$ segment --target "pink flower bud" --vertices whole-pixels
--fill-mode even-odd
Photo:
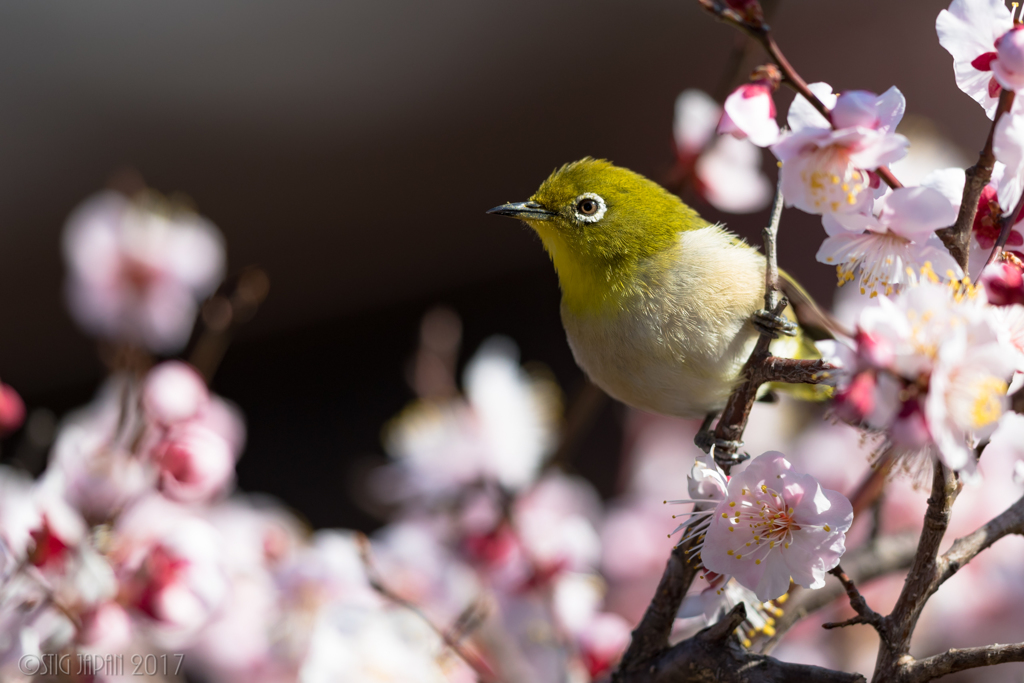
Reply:
[[[1006,262],[992,263],[983,271],[980,279],[985,288],[989,303],[998,306],[1004,306],[1016,304],[1024,304],[1024,278],[1021,271],[1016,265]]]
[[[779,140],[779,128],[775,119],[776,111],[772,97],[770,84],[762,81],[741,85],[726,100],[723,114],[718,127],[718,134],[730,134],[739,139],[749,138],[753,144],[763,147],[773,144]]]
[[[1017,90],[1024,86],[1024,35],[1021,31],[1022,26],[1016,26],[996,40],[997,58],[990,63],[995,78],[1002,87],[1012,90]]]
[[[167,497],[180,502],[198,502],[211,499],[225,489],[232,480],[235,463],[235,457],[230,445],[222,436],[200,424],[190,423],[182,428],[173,430],[153,451],[153,457],[160,470],[160,489]]]
[[[192,418],[209,402],[209,393],[203,378],[190,365],[177,361],[168,361],[157,366],[150,371],[146,379],[143,391],[143,404],[147,414],[155,421],[164,426]]]
[[[11,386],[0,383],[0,436],[4,436],[13,432],[20,428],[24,421],[26,412],[25,405],[21,397]]]

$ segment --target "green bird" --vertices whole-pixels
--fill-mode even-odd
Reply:
[[[555,267],[562,292],[561,317],[575,360],[595,384],[619,401],[647,411],[686,418],[706,417],[723,409],[764,324],[772,325],[763,308],[766,263],[764,255],[718,224],[709,224],[675,195],[645,177],[604,160],[586,158],[557,169],[527,202],[504,204],[487,212],[522,219],[538,234]],[[786,310],[785,336],[772,342],[773,354],[799,358],[818,357],[809,336],[790,322],[795,316],[791,308]],[[806,294],[787,278],[784,288],[786,295],[813,306]],[[803,385],[805,397],[823,397],[823,392]]]

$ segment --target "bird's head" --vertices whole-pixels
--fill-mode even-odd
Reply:
[[[640,261],[664,251],[675,243],[680,232],[705,227],[706,223],[676,196],[643,176],[605,161],[589,158],[564,165],[554,172],[528,201],[507,204],[493,208],[488,213],[511,216],[521,219],[537,232],[554,263],[565,295],[586,308],[628,286]]]

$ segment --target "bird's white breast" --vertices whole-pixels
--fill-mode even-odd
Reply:
[[[756,339],[757,332],[749,320],[763,304],[764,256],[715,225],[704,229],[681,233],[674,248],[641,263],[633,292],[611,310],[578,316],[562,304],[562,318],[575,359],[596,384],[617,399],[635,407],[659,413],[684,417],[701,417],[723,406]]]

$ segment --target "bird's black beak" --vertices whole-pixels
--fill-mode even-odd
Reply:
[[[546,209],[537,202],[528,201],[526,202],[510,203],[495,207],[487,211],[488,214],[493,214],[509,216],[524,219],[545,221],[549,220],[557,214]]]

